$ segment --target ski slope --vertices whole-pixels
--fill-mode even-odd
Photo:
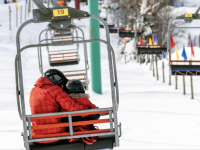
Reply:
[[[117,67],[119,87],[120,104],[118,114],[118,119],[122,124],[122,136],[120,139],[120,147],[114,149],[118,150],[133,149],[200,149],[199,136],[200,138],[200,98],[199,77],[194,77],[194,94],[195,99],[191,101],[190,90],[190,78],[186,76],[186,97],[182,93],[182,77],[178,77],[179,86],[178,90],[175,90],[174,77],[172,77],[172,85],[168,86],[168,69],[169,71],[167,60],[165,60],[165,83],[162,82],[162,76],[161,61],[158,62],[159,66],[159,81],[154,77],[149,65],[144,64],[140,65],[133,60],[125,66],[123,60],[119,59],[117,61]],[[24,150],[23,139],[20,135],[23,130],[21,121],[18,114],[17,108],[15,88],[15,81],[14,60],[16,53],[16,48],[15,37],[17,29],[15,26],[15,13],[12,14],[12,30],[9,32],[8,21],[8,5],[0,5],[0,22],[1,26],[0,39],[0,69],[1,75],[0,82],[2,86],[0,88],[0,149],[19,149]],[[38,67],[37,53],[37,49],[31,49],[22,53],[23,71],[25,94],[27,113],[30,113],[29,104],[29,93],[37,79],[40,75]],[[105,45],[101,43],[101,50],[102,82],[103,92],[102,96],[91,91],[91,86],[89,93],[91,96],[91,101],[100,107],[107,107],[111,106],[111,95],[108,70],[107,50]],[[33,24],[28,26],[22,31],[21,38],[21,47],[30,44],[34,44],[38,43],[38,35],[46,27],[47,23],[41,24]],[[74,21],[78,25],[85,25],[83,29],[87,40],[89,38],[88,19],[79,21]],[[113,34],[111,37],[111,43],[117,53],[118,52],[117,39],[117,35]],[[45,70],[49,69],[47,52],[44,47],[43,54],[44,66]],[[105,40],[105,34],[103,29],[101,29],[101,38]],[[83,56],[83,46],[80,44],[80,55]],[[81,4],[81,10],[87,10],[87,6]],[[73,67],[65,67],[57,69],[65,70],[69,70]],[[195,52],[196,57],[200,55],[197,47]],[[11,4],[11,9],[15,11],[15,4]],[[188,55],[190,54],[190,49],[186,48]],[[24,2],[17,4],[24,6]],[[89,44],[88,45],[88,53],[90,53]],[[69,5],[73,7],[73,2]],[[81,56],[81,62],[83,62],[83,58]],[[181,48],[179,52],[181,56]],[[32,14],[28,16],[31,18]]]

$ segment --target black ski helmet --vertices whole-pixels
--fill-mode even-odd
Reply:
[[[80,80],[76,79],[72,79],[68,81],[66,86],[69,92],[69,94],[74,93],[72,94],[85,93],[84,85],[83,84]]]
[[[68,81],[68,80],[62,72],[56,69],[49,69],[43,74],[46,76],[47,76],[57,83],[59,86],[63,85],[65,87]]]

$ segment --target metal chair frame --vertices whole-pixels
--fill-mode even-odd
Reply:
[[[176,60],[171,60],[171,51],[170,49],[171,45],[170,40],[170,36],[172,29],[184,28],[185,29],[195,29],[200,28],[200,27],[172,27],[172,25],[173,21],[178,20],[183,20],[187,23],[191,23],[194,20],[200,20],[200,14],[197,13],[200,11],[200,7],[199,7],[196,12],[195,14],[187,14],[182,15],[174,18],[170,21],[168,29],[168,47],[169,59],[169,63],[171,74],[172,75],[179,75],[183,76],[187,75],[191,76],[200,75],[200,65],[192,65],[192,63],[200,63],[200,61],[191,61],[193,60],[188,61]],[[174,66],[175,61],[177,64],[178,62],[185,63],[190,63],[187,65],[181,65],[175,64]],[[188,15],[190,16],[188,17],[187,15]]]
[[[28,45],[24,47],[20,47],[20,35],[23,28],[29,24],[34,23],[41,23],[44,18],[39,18],[35,19],[35,18],[28,20],[22,24],[19,28],[17,32],[16,38],[17,52],[15,59],[15,66],[16,88],[16,94],[17,100],[18,112],[23,124],[23,137],[25,142],[25,146],[26,150],[30,150],[29,142],[44,141],[48,140],[65,139],[76,138],[96,136],[113,135],[115,136],[115,141],[114,145],[119,147],[119,136],[120,138],[119,129],[121,134],[121,128],[118,124],[117,112],[119,104],[119,99],[118,84],[116,67],[114,50],[110,44],[109,30],[107,25],[105,21],[97,15],[89,14],[86,12],[74,9],[75,8],[65,7],[72,15],[70,17],[73,19],[79,19],[80,17],[85,18],[93,18],[98,20],[104,24],[106,31],[106,37],[107,41],[99,39],[90,40],[74,41],[63,42],[57,43],[48,43],[40,44]],[[72,112],[53,113],[43,114],[30,115],[26,115],[25,103],[24,94],[24,89],[22,72],[22,68],[21,53],[29,48],[51,46],[58,46],[83,43],[87,43],[90,42],[99,42],[103,43],[107,45],[108,55],[109,68],[110,76],[111,87],[112,103],[112,107],[108,108],[92,109],[88,110],[84,110]],[[104,111],[106,110],[112,112],[114,117],[114,121],[110,120],[110,132],[106,132],[90,134],[77,135],[73,135],[73,131],[72,120],[70,116],[77,113],[83,114],[84,113],[89,113],[93,112],[94,113],[98,111]],[[64,114],[68,115],[69,120],[70,136],[54,137],[48,138],[32,139],[31,134],[32,134],[31,125],[31,118],[40,117],[60,115],[64,115]],[[37,11],[41,16],[49,14],[51,16],[49,12],[54,9],[50,8],[46,8],[39,0],[33,0],[37,6],[38,6],[39,10],[33,10],[33,17]],[[70,16],[61,17],[62,21],[63,20],[69,17]],[[29,135],[27,129],[27,121],[28,123]],[[74,12],[77,12],[76,15],[73,16]],[[116,130],[112,130],[112,124],[114,129]],[[43,22],[48,21],[44,20]]]

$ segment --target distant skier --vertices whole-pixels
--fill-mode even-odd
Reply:
[[[33,114],[37,114],[50,113],[62,111],[71,111],[84,110],[98,108],[88,100],[88,97],[84,97],[84,96],[80,94],[78,95],[74,95],[75,97],[73,98],[69,96],[66,92],[71,92],[72,95],[74,91],[75,92],[77,93],[79,92],[83,92],[83,89],[79,89],[71,91],[74,88],[71,88],[74,82],[69,82],[69,81],[62,72],[56,69],[50,69],[45,72],[45,76],[38,79],[34,85],[35,87],[31,90],[30,97],[30,101],[31,113]],[[32,135],[42,135],[49,134],[64,133],[69,132],[63,127],[56,127],[58,128],[38,129],[34,129],[32,133],[34,134]],[[51,119],[46,119],[36,120],[32,121],[32,125],[36,125],[55,124],[62,123],[62,119],[63,118],[55,118]],[[62,142],[62,140],[48,140],[50,141],[45,141],[37,142],[42,144],[49,145],[56,144]],[[98,119],[100,115],[91,115],[87,116],[82,116],[78,118],[82,120],[85,118],[89,120],[92,119]],[[70,89],[68,91],[66,85],[68,83]],[[63,119],[65,121],[66,118]],[[72,142],[73,140],[69,141]]]

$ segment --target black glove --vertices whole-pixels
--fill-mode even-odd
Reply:
[[[88,120],[98,120],[100,118],[100,114],[95,114],[91,115],[87,115],[89,116],[84,119]]]

